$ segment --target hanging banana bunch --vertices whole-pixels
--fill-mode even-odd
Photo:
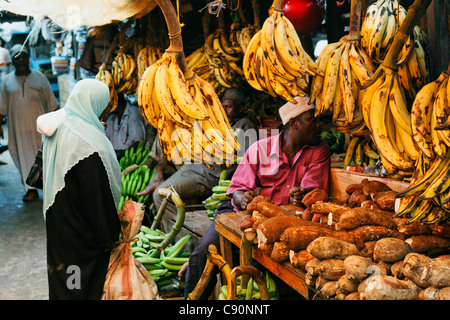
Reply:
[[[295,96],[305,96],[308,90],[309,78],[318,74],[323,75],[316,63],[304,50],[294,27],[290,21],[283,15],[282,8],[283,1],[279,0],[275,0],[272,6],[269,10],[269,16],[265,21],[260,31],[255,34],[251,40],[244,55],[243,66],[246,80],[254,89],[266,92],[275,97],[280,97],[285,100],[296,104]]]
[[[113,77],[116,90],[119,94],[121,92],[127,95],[132,95],[136,93],[138,82],[136,61],[134,59],[131,55],[124,52],[121,46],[117,55],[114,59],[112,63],[112,70],[111,72]]]
[[[413,137],[421,152],[429,159],[438,159],[442,160],[450,151],[450,93],[450,86],[448,81],[450,73],[450,65],[447,71],[441,73],[437,79],[425,85],[417,94],[411,108],[411,126]]]
[[[175,11],[171,3],[163,0],[156,0],[161,8],[167,21],[171,41],[162,58],[146,69],[141,79],[138,89],[138,102],[142,116],[146,121],[157,129],[161,145],[166,157],[176,165],[181,165],[186,162],[195,162],[202,163],[211,168],[212,163],[232,165],[236,158],[235,152],[241,149],[234,135],[219,98],[212,86],[189,69],[184,58],[181,35],[181,29],[177,19]]]
[[[163,51],[161,48],[154,45],[147,45],[141,49],[138,53],[136,61],[137,67],[137,76],[140,80],[144,72],[149,66],[153,64],[162,57]]]
[[[373,61],[374,64],[381,64],[385,58],[395,36],[405,19],[407,12],[405,8],[399,4],[398,0],[377,0],[368,7],[361,28],[361,45]],[[421,27],[416,25],[413,31],[406,41],[397,59],[398,71],[402,87],[403,87],[408,98],[413,100],[416,93],[426,82],[428,71],[425,59],[425,48],[427,41],[426,35]]]
[[[94,78],[103,82],[108,86],[110,94],[110,99],[108,104],[103,113],[108,114],[112,112],[117,108],[118,102],[118,97],[116,89],[115,91],[115,87],[114,80],[112,74],[108,71],[106,67],[106,63],[103,63],[100,67],[98,72]]]
[[[406,58],[397,62],[400,81],[402,86],[405,90],[408,99],[413,100],[417,93],[427,82],[427,78],[429,73],[429,69],[427,63],[426,51],[425,50],[427,43],[427,37],[423,30],[420,26],[414,26],[413,35],[409,37],[402,50],[403,51],[408,51],[402,55]],[[409,48],[406,46],[409,45]]]
[[[363,86],[366,90],[362,102],[362,109],[367,127],[371,130],[373,138],[377,146],[383,165],[388,172],[408,175],[414,170],[414,164],[420,156],[420,149],[414,140],[411,125],[411,117],[407,106],[407,102],[404,91],[400,83],[397,67],[398,56],[406,40],[405,36],[411,33],[416,23],[424,13],[431,0],[416,0],[409,10],[403,24],[398,31],[389,49],[383,62],[378,68],[374,74]]]
[[[337,131],[350,134],[356,136],[362,136],[367,135],[368,131],[361,108],[361,102],[365,91],[360,89],[361,84],[367,81],[372,75],[375,70],[373,63],[360,44],[361,4],[361,0],[351,0],[351,9],[350,33],[342,38],[338,42],[328,44],[322,51],[319,56],[317,61],[319,68],[324,75],[315,75],[311,84],[310,102],[316,104],[316,116],[328,112],[332,112],[332,116],[333,122],[336,126]]]

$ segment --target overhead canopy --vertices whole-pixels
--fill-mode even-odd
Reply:
[[[82,26],[99,26],[115,22],[122,21],[129,18],[138,18],[143,16],[155,8],[157,4],[154,0],[62,0],[56,1],[52,0],[0,0],[0,9],[24,16],[31,16],[39,20],[45,17],[49,18],[56,24],[64,29],[69,30]]]

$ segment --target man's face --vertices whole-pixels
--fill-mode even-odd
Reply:
[[[18,71],[28,71],[29,69],[29,63],[30,63],[28,54],[24,52],[20,52],[20,53],[13,57],[12,62],[17,72]]]
[[[303,143],[307,145],[315,145],[320,142],[321,124],[318,118],[314,116],[316,110],[309,110],[304,113],[297,118],[297,125],[298,123],[297,129],[299,136]]]
[[[241,106],[237,104],[235,100],[230,99],[226,99],[222,101],[222,104],[227,115],[228,119],[235,119],[237,115],[241,112]]]

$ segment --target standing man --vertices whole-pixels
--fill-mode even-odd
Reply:
[[[8,116],[9,125],[8,132],[8,145],[10,153],[14,163],[19,171],[26,193],[23,197],[23,201],[30,201],[38,198],[38,194],[37,189],[28,186],[25,181],[32,166],[36,155],[42,143],[42,137],[36,130],[36,119],[42,114],[56,110],[58,106],[57,101],[52,91],[48,79],[39,71],[30,69],[30,60],[28,52],[22,45],[18,44],[11,48],[10,53],[15,70],[7,75],[2,84],[0,98],[0,124],[5,116]],[[4,137],[3,130],[0,126],[0,137]]]

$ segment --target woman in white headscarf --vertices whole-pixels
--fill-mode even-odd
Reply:
[[[110,249],[119,240],[120,224],[116,208],[120,194],[120,183],[121,173],[114,150],[99,119],[109,100],[109,90],[103,82],[92,79],[78,81],[63,109],[39,117],[37,121],[39,132],[43,134],[43,207],[47,230],[47,261],[50,299],[100,299],[109,263]]]

